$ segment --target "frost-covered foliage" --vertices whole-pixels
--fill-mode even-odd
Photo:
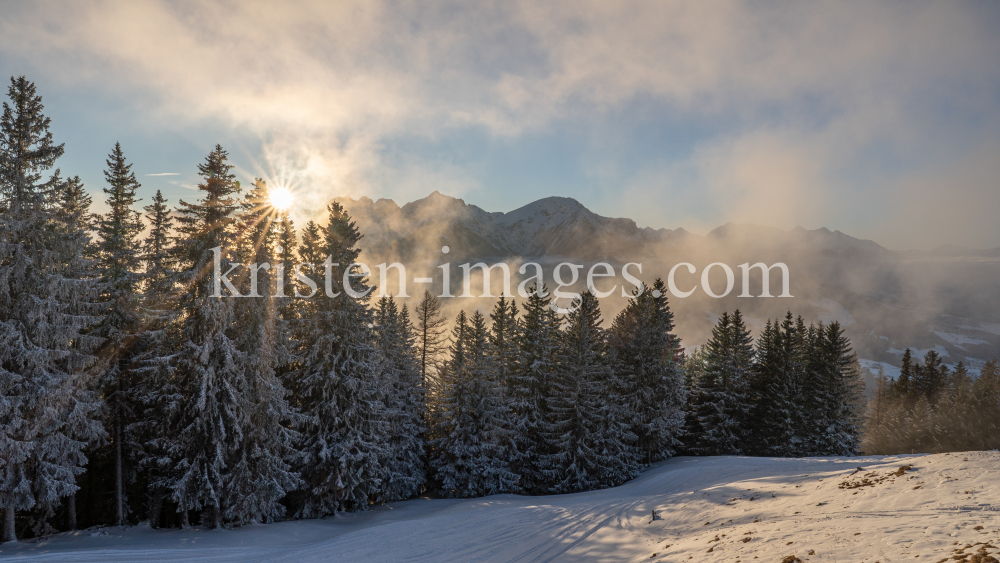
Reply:
[[[140,337],[144,324],[138,294],[141,278],[140,242],[138,238],[144,228],[140,213],[132,208],[137,201],[136,193],[140,185],[126,160],[120,145],[116,144],[106,163],[105,178],[108,185],[105,189],[108,212],[96,219],[97,240],[93,251],[97,269],[100,273],[100,288],[101,320],[90,333],[105,339],[99,354],[97,385],[106,404],[104,426],[110,437],[110,447],[100,453],[110,458],[114,469],[114,516],[116,524],[124,523],[128,512],[125,485],[135,477],[135,462],[139,445],[130,423],[137,417],[134,406],[137,383],[134,364],[142,350]]]
[[[613,366],[621,380],[622,388],[619,393],[623,400],[622,409],[629,422],[631,432],[636,435],[636,443],[642,462],[649,463],[671,456],[679,445],[685,416],[684,411],[686,396],[680,362],[682,356],[679,339],[673,334],[673,315],[668,305],[665,284],[657,278],[654,285],[632,299],[626,307],[615,319],[610,331],[610,340]]]
[[[477,310],[470,321],[463,310],[458,316],[452,334],[450,357],[441,372],[441,416],[432,446],[434,454],[431,463],[442,495],[450,497],[472,497],[507,492],[518,480],[509,467],[511,433],[507,425],[509,418],[499,382],[493,356],[490,352],[485,319]]]
[[[558,465],[554,440],[555,433],[550,402],[558,367],[560,337],[559,328],[560,320],[551,306],[551,298],[546,295],[545,288],[535,287],[525,303],[515,338],[517,355],[508,378],[508,406],[511,412],[511,427],[515,438],[514,452],[511,458],[514,472],[520,476],[518,490],[534,494],[548,492],[552,472]]]
[[[627,413],[622,409],[621,382],[607,359],[606,335],[601,327],[601,314],[596,297],[587,291],[574,305],[575,309],[568,315],[568,323],[561,335],[560,361],[554,384],[554,396],[551,401],[556,465],[548,473],[552,491],[559,493],[577,492],[618,485],[638,475],[638,462],[634,435],[629,429]]]
[[[305,418],[298,447],[302,453],[298,467],[305,482],[305,492],[296,512],[300,517],[318,517],[345,509],[364,509],[381,496],[385,471],[383,465],[390,456],[389,439],[390,429],[386,414],[386,399],[391,387],[380,375],[380,361],[373,330],[374,318],[367,304],[371,289],[361,275],[349,278],[352,287],[344,287],[331,276],[329,289],[336,298],[315,299],[303,324],[298,368],[293,375],[296,404]],[[353,266],[361,249],[355,247],[361,236],[357,227],[340,205],[335,202],[328,206],[328,223],[323,234],[323,251],[333,271],[357,274],[358,266]]]
[[[85,252],[88,242],[88,201],[78,180],[61,181],[58,171],[46,176],[63,152],[63,145],[55,145],[35,85],[22,77],[12,80],[0,120],[0,508],[3,512],[2,541],[16,540],[15,519],[17,511],[33,509],[34,533],[46,533],[53,509],[78,489],[75,480],[88,460],[83,451],[88,442],[100,439],[104,434],[95,416],[100,408],[99,399],[89,392],[90,384],[85,370],[95,362],[94,353],[102,339],[84,333],[96,320],[97,285]]]
[[[376,305],[374,319],[376,325],[375,336],[380,359],[380,374],[387,391],[385,416],[389,425],[390,439],[387,459],[383,463],[383,489],[382,498],[388,502],[412,497],[422,490],[426,479],[424,456],[424,425],[425,394],[415,347],[415,340],[408,309],[404,304],[401,311],[392,297],[382,297]]]
[[[753,366],[753,343],[752,338],[742,319],[741,313],[737,310],[731,315],[726,311],[713,329],[711,337],[698,356],[692,357],[692,363],[698,362],[697,377],[692,382],[685,440],[687,452],[697,455],[738,455],[750,450],[745,448],[746,430],[750,405],[749,396],[751,370]]]

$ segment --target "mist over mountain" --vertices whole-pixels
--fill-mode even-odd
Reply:
[[[902,351],[908,347],[920,356],[933,348],[952,366],[962,360],[976,372],[985,360],[1000,355],[1000,250],[944,246],[931,251],[892,251],[876,243],[824,228],[809,230],[799,227],[789,230],[746,224],[725,224],[702,236],[678,229],[640,228],[632,219],[603,217],[571,198],[549,196],[507,213],[488,211],[436,191],[427,197],[401,206],[390,200],[338,198],[364,233],[362,258],[370,265],[397,260],[407,265],[409,275],[434,275],[439,264],[451,262],[453,292],[461,283],[457,265],[468,262],[508,262],[515,277],[518,264],[533,260],[547,267],[547,283],[552,289],[551,267],[562,260],[588,266],[603,261],[613,265],[617,273],[626,262],[642,264],[640,279],[648,283],[659,277],[666,279],[671,267],[684,261],[698,268],[694,275],[679,267],[676,280],[685,290],[699,285],[704,267],[716,262],[728,265],[735,273],[735,287],[726,297],[712,298],[699,287],[689,298],[670,297],[679,333],[686,347],[703,345],[720,313],[739,308],[756,333],[770,319],[783,316],[788,309],[808,322],[838,320],[845,326],[865,367],[895,375]],[[738,297],[742,289],[740,263],[788,264],[792,298]],[[459,308],[489,310],[493,298],[444,300],[453,313]],[[625,302],[618,291],[601,302],[606,326]],[[723,292],[727,282],[723,268],[714,266],[708,279],[716,295]],[[780,273],[771,271],[770,295],[781,294]],[[750,295],[762,295],[759,269],[751,277]],[[497,275],[493,276],[494,295],[499,294]],[[409,285],[410,296],[425,288]],[[576,291],[583,289],[584,269]],[[426,288],[440,292],[440,283]],[[449,255],[440,251],[447,244]]]

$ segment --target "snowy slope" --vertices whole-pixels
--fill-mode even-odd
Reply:
[[[498,496],[471,500],[413,500],[390,505],[362,514],[350,514],[328,519],[252,526],[230,531],[119,529],[62,534],[39,542],[0,546],[0,561],[203,561],[207,562],[284,561],[303,563],[326,561],[614,561],[778,562],[792,554],[808,562],[833,561],[855,562],[940,561],[961,553],[971,554],[985,545],[987,553],[996,553],[1000,544],[1000,489],[996,481],[1000,452],[974,452],[923,456],[787,459],[725,457],[673,459],[657,465],[634,481],[616,489],[561,496],[537,497]]]

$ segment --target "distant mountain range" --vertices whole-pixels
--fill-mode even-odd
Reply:
[[[449,245],[451,263],[527,259],[550,262],[565,259],[585,264],[603,260],[618,265],[628,262],[643,263],[643,280],[666,276],[673,263],[690,262],[700,269],[712,262],[723,262],[733,267],[746,262],[787,263],[791,272],[793,299],[738,298],[739,288],[723,299],[713,299],[700,293],[687,299],[671,299],[680,335],[688,347],[703,344],[720,312],[741,308],[754,329],[789,310],[810,321],[838,319],[846,328],[865,366],[893,374],[903,349],[909,347],[921,354],[934,348],[952,365],[961,360],[976,370],[986,359],[1000,355],[1000,248],[982,250],[946,245],[930,251],[891,251],[874,242],[824,228],[809,230],[799,227],[789,230],[745,224],[725,224],[702,236],[680,229],[639,228],[632,219],[602,217],[571,198],[549,196],[507,213],[490,212],[435,191],[428,197],[400,206],[391,200],[338,198],[366,235],[361,244],[367,260],[442,262],[441,246]],[[601,302],[608,319],[623,305],[622,299]],[[490,307],[490,303],[454,300],[445,307]],[[781,292],[772,279],[772,295]]]

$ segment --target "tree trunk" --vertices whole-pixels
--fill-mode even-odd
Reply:
[[[15,522],[16,510],[11,506],[3,508],[3,518],[2,537],[0,537],[0,542],[16,542]]]
[[[67,517],[67,529],[70,531],[77,530],[76,495],[75,493],[74,493],[67,497],[66,503]]]
[[[183,530],[190,527],[189,511],[186,509],[181,509],[181,526]]]
[[[114,432],[115,450],[115,508],[116,524],[120,525],[124,524],[124,504],[122,453],[121,440],[122,438],[121,425],[116,416]]]
[[[150,502],[149,515],[149,523],[152,528],[160,528],[160,521],[162,506],[163,496],[159,490],[154,490],[153,497]]]

